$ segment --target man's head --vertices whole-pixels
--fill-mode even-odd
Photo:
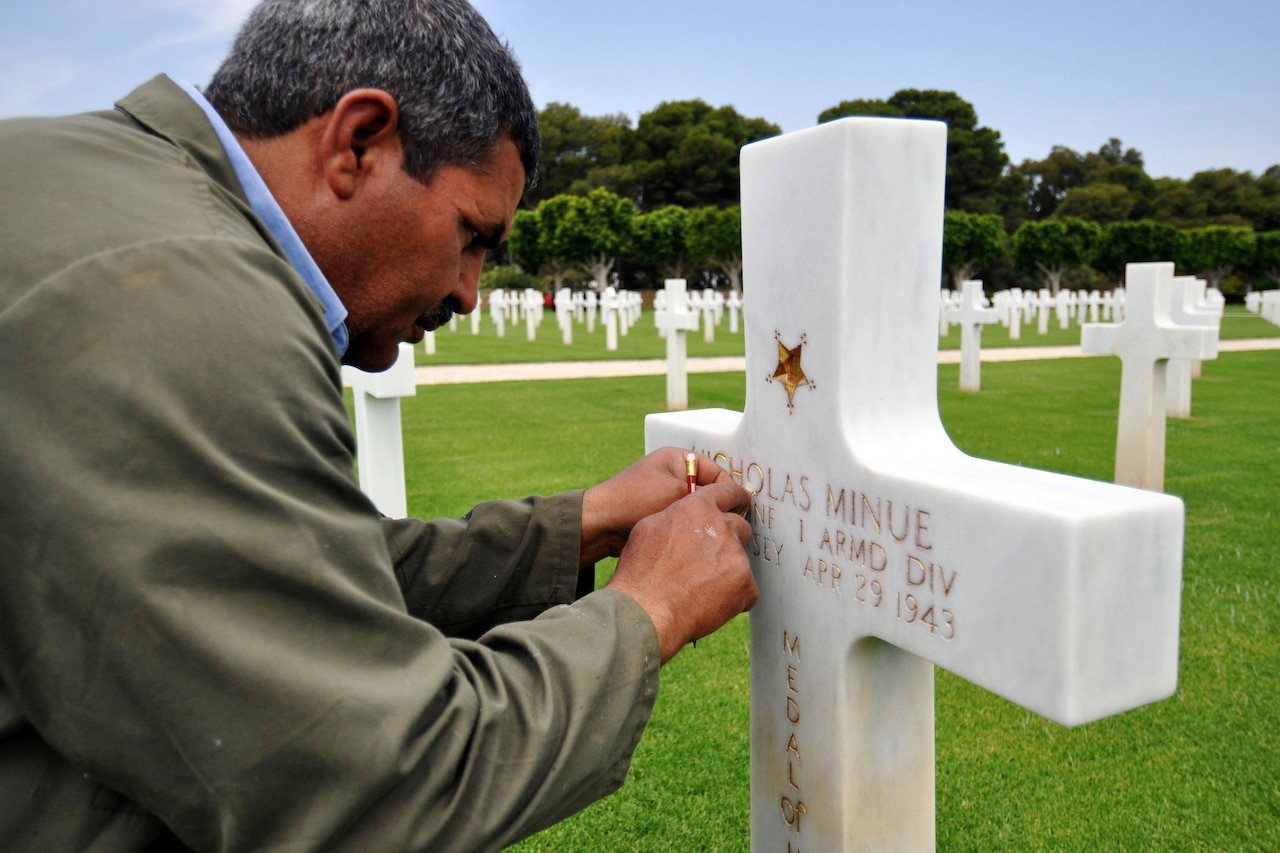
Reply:
[[[435,309],[472,310],[483,249],[502,237],[521,191],[534,182],[539,142],[536,111],[515,59],[466,0],[265,0],[253,11],[205,94],[240,139],[347,308],[351,343],[346,362],[380,370],[394,361],[396,341],[415,338],[413,318],[423,316],[416,335],[448,314]],[[455,243],[470,230],[480,235],[458,255]]]

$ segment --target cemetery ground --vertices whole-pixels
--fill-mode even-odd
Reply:
[[[1061,727],[942,671],[937,672],[937,837],[939,850],[1263,850],[1280,850],[1280,595],[1277,484],[1280,480],[1280,353],[1224,353],[1196,380],[1194,418],[1168,421],[1166,490],[1187,502],[1179,684],[1173,698],[1074,729]],[[663,376],[601,380],[568,380],[420,388],[416,397],[402,400],[410,515],[458,516],[479,500],[587,486],[624,467],[642,452],[644,415],[664,408]],[[520,851],[677,850],[749,850],[748,619],[744,614],[666,666],[654,714],[622,791],[512,849]],[[1114,357],[985,364],[981,393],[958,392],[958,365],[940,366],[939,393],[944,425],[958,446],[971,455],[1107,481],[1113,472],[1120,363]],[[690,407],[743,408],[743,374],[690,375]],[[1223,324],[1223,338],[1249,325],[1243,337],[1262,337],[1267,331],[1231,313]],[[632,330],[631,344],[658,337],[642,324]],[[523,337],[505,341],[503,358],[527,345]],[[610,567],[601,563],[597,583],[606,581]],[[992,344],[1006,335],[993,327]]]

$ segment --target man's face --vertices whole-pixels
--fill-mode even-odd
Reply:
[[[399,342],[418,343],[425,333],[448,321],[450,313],[468,313],[476,307],[479,275],[486,250],[497,247],[505,237],[524,188],[525,172],[515,143],[504,137],[485,162],[476,167],[442,165],[427,185],[419,183],[402,170],[388,176],[379,191],[377,204],[369,208],[354,230],[343,238],[342,263],[332,273],[325,271],[348,311],[349,347],[342,361],[367,370],[384,370],[396,362]]]

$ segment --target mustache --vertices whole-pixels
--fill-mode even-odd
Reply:
[[[432,331],[450,322],[455,313],[460,313],[460,305],[452,298],[447,298],[445,302],[424,313],[417,318],[417,324],[426,330]]]

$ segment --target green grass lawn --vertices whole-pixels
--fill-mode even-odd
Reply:
[[[507,324],[505,337],[499,338],[486,310],[484,314],[479,335],[471,335],[469,317],[460,317],[457,330],[441,329],[436,334],[437,352],[427,357],[422,346],[416,348],[416,363],[422,365],[666,358],[666,342],[655,332],[653,311],[646,311],[627,336],[619,335],[617,351],[606,351],[606,336],[602,325],[598,322],[593,333],[588,334],[585,325],[575,325],[573,345],[564,345],[552,311],[546,312],[535,342],[528,341],[523,323]],[[985,348],[1076,345],[1080,344],[1080,326],[1074,322],[1067,330],[1059,329],[1056,318],[1051,318],[1049,333],[1040,336],[1035,324],[1022,326],[1020,340],[1010,340],[1008,329],[996,325],[984,327],[982,343]],[[1221,331],[1221,339],[1280,337],[1280,328],[1238,306],[1232,306],[1225,313]],[[689,357],[744,355],[743,333],[730,334],[728,316],[716,330],[714,343],[705,343],[702,331],[686,336]],[[939,342],[941,349],[960,349],[960,329],[954,326]]]
[[[1280,533],[1280,352],[1224,353],[1195,383],[1192,420],[1169,422],[1166,483],[1187,505],[1180,681],[1174,698],[1072,730],[1056,725],[941,671],[937,680],[937,833],[939,850],[1280,851]],[[422,387],[403,404],[410,513],[421,516],[462,514],[477,500],[589,485],[624,466],[642,452],[644,414],[662,409],[664,377]],[[517,851],[743,851],[749,849],[748,619],[742,616],[666,666],[655,712],[622,791],[518,846]],[[960,394],[956,365],[939,367],[940,407],[952,440],[971,455],[1109,481],[1113,464],[1119,369],[1116,358],[985,364],[980,394]],[[742,407],[743,374],[690,375],[690,407]],[[1243,337],[1262,336],[1245,315],[1228,319],[1223,328],[1251,326]]]

